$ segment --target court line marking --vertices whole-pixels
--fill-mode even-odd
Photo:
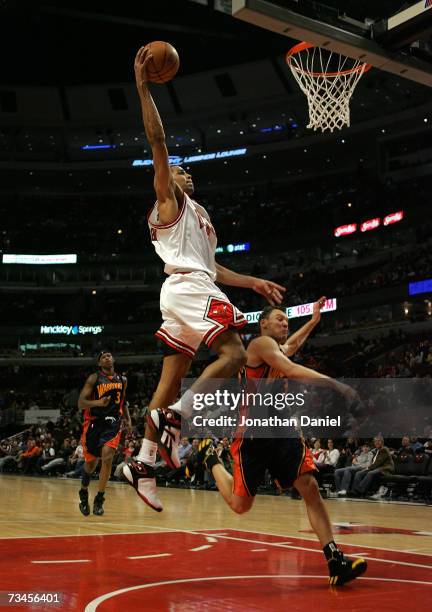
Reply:
[[[175,529],[167,529],[155,527],[156,530],[150,531],[119,532],[113,533],[112,532],[106,533],[91,533],[67,534],[45,535],[17,536],[2,536],[0,539],[0,543],[2,540],[19,539],[30,539],[53,538],[85,537],[102,536],[111,536],[132,535],[136,535],[156,533],[171,533],[180,531]],[[62,521],[64,525],[65,521]],[[211,531],[210,529],[205,531]]]
[[[358,548],[365,548],[379,551],[383,551],[401,553],[420,555],[425,556],[432,557],[432,553],[412,553],[402,550],[372,546],[365,544],[356,544],[347,542],[343,542],[344,545]],[[284,538],[287,536],[281,534],[258,531],[250,530],[244,529],[246,530],[231,528],[230,527],[229,531],[240,531],[244,533],[251,533],[259,535],[268,535],[276,537]],[[305,540],[315,542],[319,541],[315,538],[295,536],[288,536],[292,539],[297,540]],[[403,534],[394,534],[397,535],[405,535]],[[343,535],[342,533],[337,535]]]
[[[163,557],[172,556],[172,553],[161,553],[159,554],[154,554],[138,556],[129,556],[126,558],[132,560],[141,559],[156,558]]]
[[[301,578],[310,579],[324,579],[328,580],[328,576],[316,575],[280,575],[258,575],[232,576],[220,576],[180,579],[150,583],[128,587],[107,593],[94,599],[86,605],[84,612],[95,612],[98,606],[105,601],[119,595],[133,591],[148,588],[178,584],[224,580],[271,579],[297,579]],[[360,577],[356,580],[406,583],[413,584],[432,585],[432,582],[392,578],[368,577]]]
[[[218,542],[217,538],[216,538],[212,536],[206,536],[206,540],[209,542],[213,543],[217,543]],[[222,535],[224,535],[223,533]]]
[[[185,529],[168,529],[154,525],[149,525],[151,531],[135,532],[107,533],[62,534],[43,536],[45,535],[35,536],[8,536],[0,538],[0,543],[2,540],[21,539],[28,539],[81,537],[105,536],[138,535],[142,535],[154,533],[187,533],[193,535],[206,536],[208,532],[217,532],[221,530],[214,528],[204,529],[201,531],[197,531]],[[432,557],[431,553],[414,553],[404,550],[399,550],[388,548],[383,548],[365,545],[350,543],[344,543],[348,546],[359,548],[367,548],[372,550],[410,554]],[[287,537],[281,534],[258,531],[229,528],[224,531],[248,533],[259,535],[267,535],[282,538]],[[289,536],[295,540],[301,540],[317,542],[315,538],[302,537],[298,536]],[[410,565],[432,569],[432,566],[428,566],[419,564],[409,564],[408,562],[396,561],[395,563],[406,565]],[[260,544],[284,547],[284,545],[279,543],[259,542]],[[214,533],[211,537],[218,537],[222,538],[229,537],[218,533]],[[303,548],[299,547],[299,549],[307,550],[311,550],[315,552],[321,552],[320,550]],[[372,560],[383,561],[389,561],[376,558],[368,557]],[[251,540],[243,540],[253,542]]]
[[[288,549],[300,550],[322,554],[322,549],[309,548],[301,546],[287,545],[282,543],[278,543],[268,542],[257,540],[249,540],[245,538],[241,538],[232,536],[221,536],[222,539],[225,539],[239,541],[271,546]],[[385,559],[378,558],[369,556],[367,560],[372,560],[380,562],[414,567],[424,568],[432,570],[432,565],[427,565],[407,562],[405,561],[400,561]]]
[[[268,551],[268,549],[262,548],[260,549],[251,549],[250,553],[251,552],[264,552]]]
[[[84,559],[79,560],[32,560],[31,563],[36,564],[48,564],[67,563],[88,563],[92,561],[87,559],[86,559]]]
[[[197,552],[211,548],[212,548],[212,545],[210,544],[206,544],[208,545],[203,545],[195,548],[189,549],[189,550],[193,552]]]

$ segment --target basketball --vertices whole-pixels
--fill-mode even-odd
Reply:
[[[152,60],[148,63],[147,73],[151,82],[156,83],[164,83],[170,81],[176,74],[179,68],[180,63],[179,56],[175,48],[170,43],[162,41],[154,41],[145,46],[151,51],[153,56]]]

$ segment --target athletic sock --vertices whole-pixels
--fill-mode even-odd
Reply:
[[[341,552],[338,548],[335,542],[332,539],[325,547],[324,545],[323,551],[327,561],[329,561],[342,554]]]
[[[209,471],[211,472],[212,468],[216,465],[222,465],[222,464],[218,457],[216,452],[213,452],[207,456],[205,460],[205,463]]]
[[[140,451],[136,459],[150,466],[154,466],[156,462],[156,458],[158,446],[157,443],[150,440],[144,438]]]
[[[187,419],[191,417],[193,410],[194,392],[188,389],[179,400],[170,406],[170,410],[171,409],[179,414],[183,417]]]

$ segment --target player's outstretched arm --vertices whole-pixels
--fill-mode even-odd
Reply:
[[[318,301],[314,303],[312,318],[298,330],[288,338],[287,342],[283,345],[281,347],[286,356],[293,356],[305,342],[312,331],[320,321],[321,317],[320,310],[325,303],[326,297],[322,296]]]
[[[238,287],[249,288],[264,296],[269,303],[274,306],[281,303],[283,299],[284,287],[271,281],[237,273],[216,263],[217,276],[216,281],[222,284]]]
[[[248,348],[248,358],[252,357],[253,361],[264,362],[273,368],[283,373],[288,379],[299,380],[311,383],[319,383],[332,388],[344,395],[348,399],[353,400],[356,396],[356,391],[347,385],[309,368],[300,365],[293,362],[285,355],[280,350],[279,346],[275,340],[267,336],[260,336],[252,341]]]
[[[158,202],[159,222],[164,225],[174,221],[178,213],[178,207],[177,196],[180,200],[184,196],[180,188],[175,184],[170,171],[168,153],[163,125],[159,113],[149,90],[148,83],[147,66],[152,57],[149,50],[142,46],[136,55],[134,65],[136,84],[140,99],[143,121],[147,139],[152,150],[154,172],[155,172],[154,186]]]
[[[100,399],[96,400],[90,400],[93,394],[94,388],[97,378],[97,374],[91,374],[87,379],[80,393],[78,401],[78,408],[82,410],[89,408],[102,407],[106,407],[110,401],[110,397],[104,397]]]

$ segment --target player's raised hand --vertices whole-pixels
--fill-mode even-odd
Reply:
[[[320,310],[324,305],[326,300],[326,296],[322,296],[314,303],[313,308],[313,312],[312,319],[317,322],[319,322],[321,318],[321,314]]]
[[[147,66],[149,62],[153,57],[152,53],[151,53],[149,48],[142,46],[138,51],[135,58],[134,65],[135,76],[137,84],[140,85],[144,82],[148,82],[149,80],[147,72]]]
[[[259,294],[265,297],[271,306],[276,306],[282,303],[283,299],[283,294],[286,290],[284,287],[274,282],[263,279],[255,279],[253,284],[252,289]]]

